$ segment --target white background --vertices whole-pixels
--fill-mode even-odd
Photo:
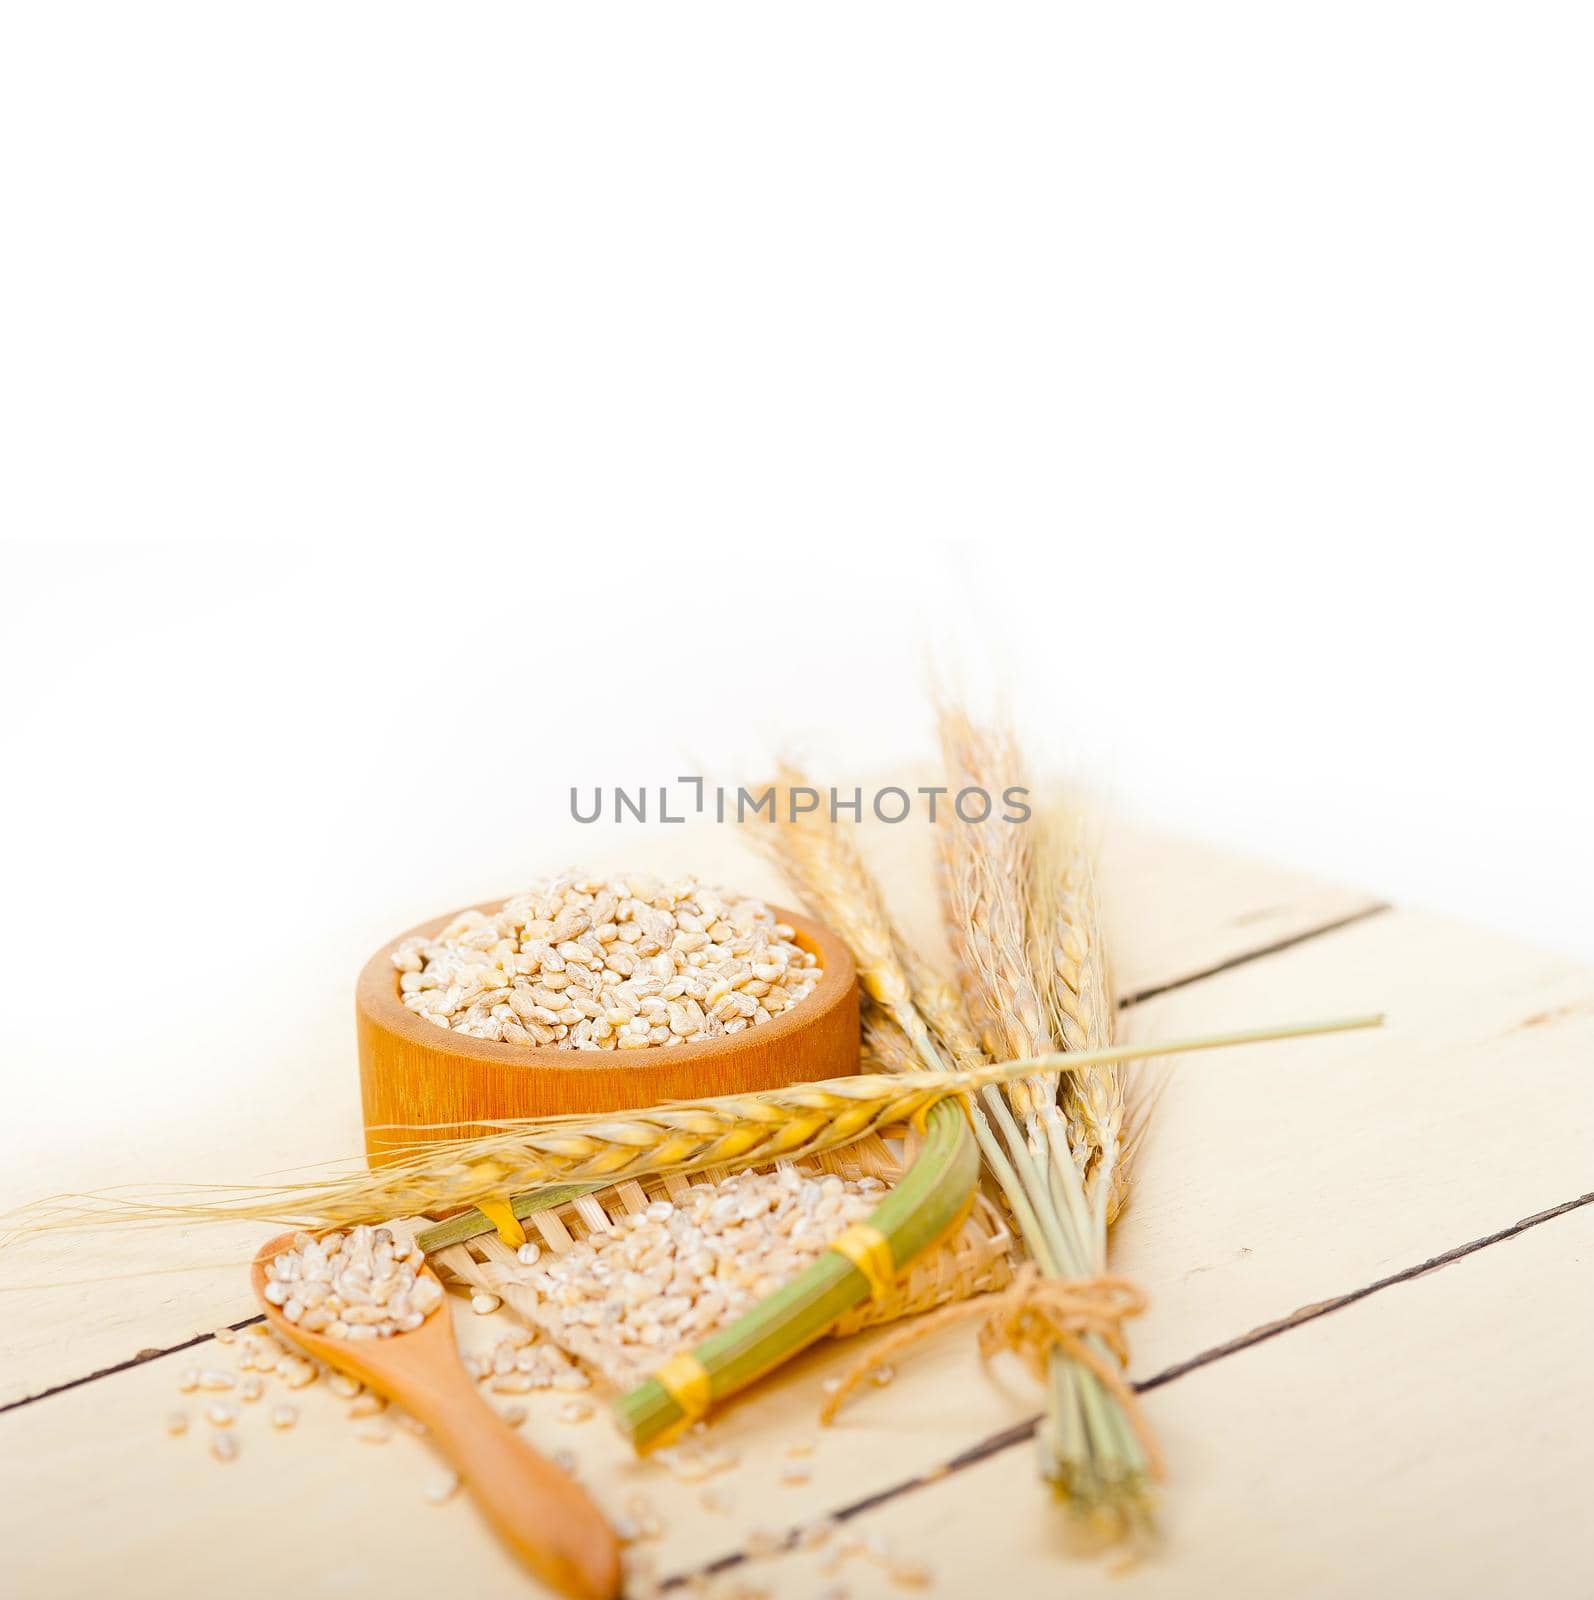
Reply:
[[[344,1025],[351,962],[397,926],[505,887],[590,843],[567,823],[569,785],[752,775],[781,747],[826,766],[881,769],[928,754],[927,673],[1006,690],[1035,748],[1087,775],[1123,810],[1594,958],[1588,718],[1594,247],[1589,13],[1578,6],[604,6],[327,6],[12,6],[0,22],[0,441],[5,532],[33,543],[3,553],[6,782],[0,796],[0,947],[8,1076],[27,1085],[14,1130],[178,1114],[200,1090],[119,1081],[116,1047],[178,1029],[188,1055],[254,1027],[259,988],[316,953],[305,1013]]]

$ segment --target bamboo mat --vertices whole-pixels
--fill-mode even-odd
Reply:
[[[1587,1129],[1594,1124],[1594,973],[1495,936],[1181,842],[1121,829],[1107,836],[1103,877],[1130,1038],[1376,1009],[1390,1013],[1384,1033],[1264,1047],[1187,1064],[1174,1073],[1115,1244],[1117,1266],[1147,1287],[1153,1307],[1133,1328],[1134,1368],[1171,1465],[1163,1545],[1129,1574],[1064,1549],[1064,1526],[1031,1468],[1035,1392],[1017,1369],[980,1367],[966,1329],[927,1341],[887,1388],[867,1390],[829,1431],[815,1424],[822,1382],[868,1342],[824,1343],[718,1417],[709,1436],[740,1464],[705,1490],[633,1460],[605,1421],[557,1422],[559,1395],[531,1394],[528,1432],[542,1447],[574,1450],[584,1479],[612,1510],[643,1492],[664,1521],[657,1570],[682,1582],[715,1568],[715,1593],[904,1595],[866,1554],[825,1571],[838,1540],[854,1535],[926,1563],[935,1594],[1577,1595],[1594,1593],[1594,1556],[1571,1501],[1594,1476],[1594,1399],[1584,1349],[1594,1315],[1594,1184]],[[0,1284],[67,1283],[0,1293],[0,1521],[9,1593],[31,1597],[229,1595],[535,1595],[538,1588],[502,1556],[463,1497],[434,1509],[421,1496],[433,1463],[425,1443],[402,1431],[386,1446],[361,1443],[324,1386],[299,1392],[300,1426],[280,1436],[254,1421],[235,1465],[211,1462],[202,1435],[163,1436],[180,1366],[218,1360],[208,1330],[252,1315],[241,1260],[260,1231],[205,1229],[122,1241],[109,1269],[103,1239],[63,1238],[0,1255]],[[224,1131],[231,1176],[337,1155],[358,1145],[351,1027],[333,984],[286,1068],[265,1039],[234,1068],[242,1111],[292,1099],[294,1118],[242,1115]],[[109,1170],[117,1177],[214,1175],[216,1127],[141,1134],[120,1150],[6,1150],[7,1201]],[[869,845],[910,925],[933,916],[923,838],[907,827],[879,830]],[[682,828],[669,842],[679,862],[768,894],[769,878],[721,834]],[[813,1520],[840,1515],[844,1526],[825,1549],[754,1556]],[[813,1446],[807,1483],[782,1482],[790,1446]],[[470,1347],[491,1343],[494,1321],[455,1310]],[[164,1050],[214,1048],[198,1037],[164,1041]]]

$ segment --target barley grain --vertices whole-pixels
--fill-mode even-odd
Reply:
[[[930,1570],[923,1563],[911,1560],[897,1560],[887,1566],[887,1575],[891,1582],[899,1587],[918,1589],[928,1587],[932,1580]]]
[[[777,1016],[811,994],[821,975],[816,959],[762,903],[684,878],[667,885],[642,877],[599,878],[570,874],[534,886],[493,913],[464,912],[432,939],[408,939],[392,953],[402,1004],[432,1024],[483,1039],[583,1049],[648,1048],[713,1038]]]
[[[424,1257],[411,1238],[395,1234],[393,1227],[359,1224],[345,1234],[336,1231],[318,1239],[302,1232],[295,1235],[292,1247],[276,1256],[268,1267],[264,1296],[291,1322],[309,1331],[346,1339],[386,1337],[416,1329],[442,1302],[442,1287],[424,1270]]]
[[[447,1503],[457,1493],[461,1481],[457,1473],[450,1470],[440,1470],[429,1478],[423,1489],[424,1498],[432,1505],[441,1505]]]

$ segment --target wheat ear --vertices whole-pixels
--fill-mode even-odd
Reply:
[[[1093,1050],[1113,1043],[1116,1013],[1102,932],[1095,868],[1080,817],[1058,806],[1036,818],[1037,841],[1033,851],[1029,921],[1032,966],[1043,989],[1056,1043],[1065,1050]],[[1070,1145],[1102,1234],[1124,1205],[1128,1185],[1123,1088],[1117,1073],[1107,1069],[1079,1074],[1058,1087]]]
[[[834,822],[818,811],[796,812],[790,802],[793,789],[811,788],[801,770],[782,762],[774,789],[776,823],[751,822],[752,838],[773,859],[798,890],[808,908],[848,944],[864,994],[890,1018],[909,1041],[923,1066],[938,1071],[945,1065],[915,1002],[902,942],[888,915],[883,897],[851,841]]]
[[[601,1119],[553,1118],[486,1124],[494,1133],[404,1147],[405,1153],[374,1169],[358,1167],[301,1182],[276,1185],[164,1186],[51,1197],[0,1218],[0,1237],[103,1223],[248,1220],[333,1226],[455,1209],[511,1193],[582,1183],[610,1184],[631,1178],[800,1159],[922,1117],[940,1102],[1036,1073],[1068,1073],[1111,1062],[1376,1025],[1377,1017],[1258,1030],[1141,1047],[1129,1045],[1077,1056],[1067,1053],[962,1071],[863,1074],[757,1093],[670,1104]]]

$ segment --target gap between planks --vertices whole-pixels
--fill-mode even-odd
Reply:
[[[1389,1289],[1405,1284],[1594,1203],[1591,1191],[1348,1292],[1309,1305],[1170,1366],[1132,1385],[1137,1394],[1152,1392],[1202,1368],[1239,1353]],[[973,1445],[927,1473],[904,1480],[834,1510],[824,1520],[840,1524],[1029,1441],[1042,1419],[1038,1414]],[[661,1588],[678,1589],[698,1577],[710,1577],[745,1564],[751,1557],[745,1550],[729,1553],[708,1564],[664,1579]],[[797,1549],[805,1524],[788,1530],[780,1542],[779,1553]]]
[[[1284,952],[1303,944],[1355,925],[1394,909],[1390,903],[1379,902],[1318,927],[1286,937],[1266,946],[1230,957],[1213,965],[1169,982],[1153,986],[1120,998],[1117,1008],[1124,1010],[1270,956]]]
[[[1279,940],[1170,981],[1119,998],[1118,1008],[1123,1011],[1145,1002],[1334,933],[1391,910],[1389,902],[1379,902],[1319,926]],[[102,1379],[112,1377],[137,1365],[201,1345],[215,1337],[213,1332],[198,1334],[170,1346],[141,1350],[134,1356],[0,1405],[0,1415]],[[265,1319],[259,1315],[229,1325],[235,1332]]]
[[[36,1402],[118,1374],[145,1363],[204,1344],[215,1339],[215,1331],[198,1334],[171,1346],[147,1348],[124,1360],[0,1405],[0,1415]],[[258,1314],[224,1326],[235,1332],[265,1322],[264,1314]]]

